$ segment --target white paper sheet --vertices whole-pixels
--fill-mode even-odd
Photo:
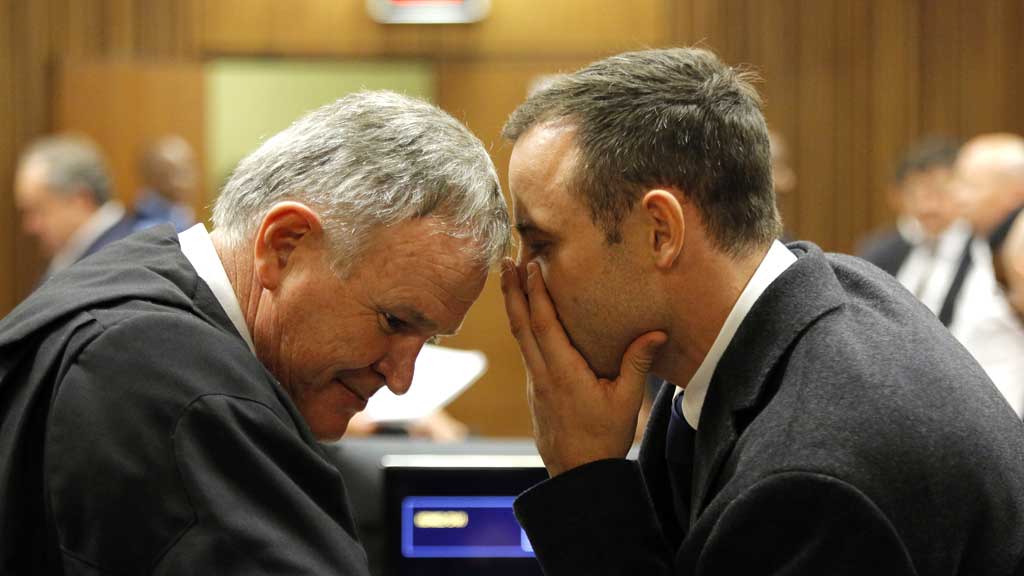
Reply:
[[[413,382],[408,392],[398,397],[385,387],[381,389],[372,396],[362,414],[372,422],[406,422],[420,419],[447,405],[478,379],[486,371],[486,358],[482,352],[452,349],[428,344],[424,346],[416,360]]]

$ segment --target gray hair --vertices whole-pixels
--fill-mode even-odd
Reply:
[[[590,210],[593,221],[603,228],[608,243],[621,242],[621,224],[647,188],[666,185],[678,189],[697,205],[714,246],[734,256],[774,240],[782,230],[772,184],[769,139],[756,90],[752,86],[753,74],[726,66],[710,50],[676,48],[625,53],[599,61],[557,80],[530,97],[512,113],[503,130],[503,137],[514,142],[534,125],[565,120],[576,128],[577,161],[572,187]]]
[[[454,118],[429,103],[387,91],[367,91],[351,94],[308,114],[268,140],[239,163],[214,206],[213,223],[233,244],[252,238],[266,212],[276,203],[289,200],[305,203],[320,214],[331,253],[331,264],[337,273],[345,274],[376,230],[414,218],[437,215],[445,225],[445,233],[474,240],[473,254],[490,266],[508,251],[510,236],[509,217],[494,167],[481,142]]]
[[[19,160],[19,167],[37,163],[44,167],[44,178],[49,188],[56,194],[67,196],[84,189],[92,195],[97,205],[103,205],[110,197],[110,180],[104,158],[97,145],[86,137],[78,135],[55,135],[41,138],[33,142],[21,156]]]

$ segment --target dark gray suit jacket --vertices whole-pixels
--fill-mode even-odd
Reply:
[[[611,459],[588,464],[538,485],[517,499],[516,510],[548,575],[666,575],[835,574],[1004,575],[1024,573],[1024,426],[975,362],[930,313],[892,279],[857,258],[824,254],[811,243],[790,244],[798,259],[757,301],[727,348],[712,379],[696,435],[687,517],[677,517],[664,451],[671,387],[663,389],[643,441],[639,463]]]
[[[283,389],[249,350],[211,293],[181,252],[173,227],[164,225],[127,238],[55,275],[0,323],[0,574],[368,574],[365,553],[357,542],[344,483]]]

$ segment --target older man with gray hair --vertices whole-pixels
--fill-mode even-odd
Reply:
[[[15,185],[15,199],[24,232],[36,240],[45,256],[50,259],[44,278],[64,269],[108,244],[131,234],[134,220],[126,216],[124,206],[112,199],[110,180],[102,153],[92,141],[82,136],[65,134],[39,138],[23,153],[19,161]]]
[[[454,119],[429,104],[387,92],[363,92],[316,110],[271,139],[240,163],[216,204],[212,233],[200,224],[178,235],[167,225],[135,235],[56,276],[0,324],[0,573],[192,573],[367,574],[366,557],[357,540],[342,477],[317,442],[342,436],[349,420],[381,386],[400,394],[409,388],[417,352],[431,337],[455,332],[482,289],[490,266],[507,250],[508,216],[494,169],[481,143]]]

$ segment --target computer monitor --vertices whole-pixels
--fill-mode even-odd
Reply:
[[[456,574],[464,576],[541,576],[542,572],[525,533],[514,516],[512,505],[517,495],[548,476],[540,459],[537,455],[433,454],[384,457],[385,511],[387,519],[387,573],[393,576],[436,576]]]
[[[464,443],[442,444],[405,438],[375,437],[344,440],[324,447],[344,478],[359,536],[367,552],[373,576],[438,575],[540,575],[541,571],[512,513],[511,502],[519,494],[547,477],[532,440],[473,439]],[[404,551],[402,542],[403,528],[407,537]],[[439,528],[446,523],[457,528]]]

